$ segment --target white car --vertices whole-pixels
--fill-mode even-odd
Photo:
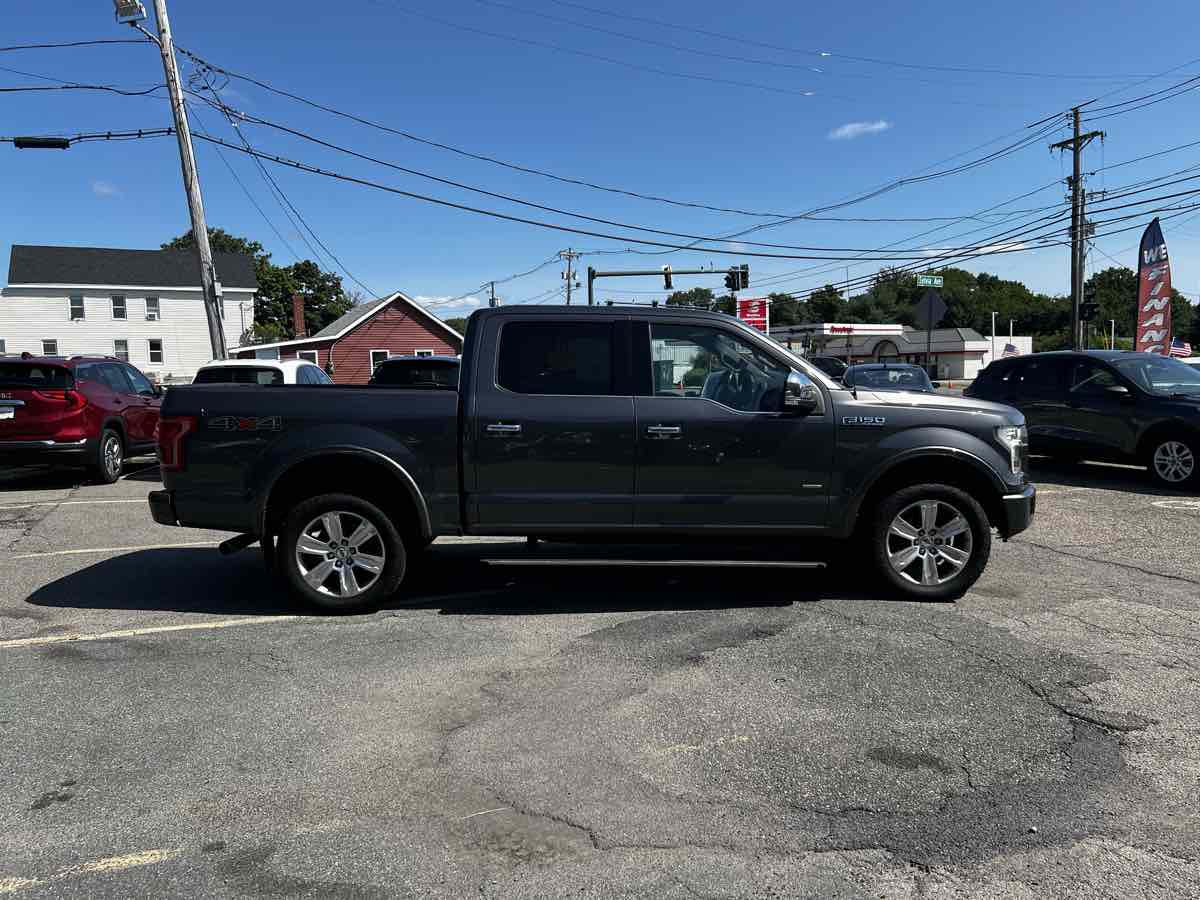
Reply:
[[[210,362],[197,371],[193,384],[231,384],[288,385],[321,385],[334,383],[318,365],[306,360],[227,359]]]

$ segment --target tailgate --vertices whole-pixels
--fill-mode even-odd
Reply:
[[[3,362],[0,366],[0,440],[7,441],[46,439],[60,433],[66,416],[78,410],[79,403],[73,391],[74,379],[71,372],[64,367],[37,363]]]

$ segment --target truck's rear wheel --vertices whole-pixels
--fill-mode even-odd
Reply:
[[[283,573],[294,590],[309,602],[325,610],[344,611],[371,607],[379,604],[396,591],[406,574],[407,558],[403,541],[390,519],[377,507],[360,497],[347,494],[325,494],[305,500],[293,508],[286,518],[276,551]]]
[[[872,543],[877,568],[887,583],[914,599],[935,600],[953,599],[962,595],[980,576],[990,555],[991,531],[986,513],[975,499],[960,489],[946,485],[924,484],[905,488],[886,498],[878,507],[872,526]]]

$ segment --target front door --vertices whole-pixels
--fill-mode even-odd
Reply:
[[[611,316],[572,315],[559,320],[518,321],[499,316],[488,320],[473,379],[474,403],[468,419],[468,522],[483,532],[530,534],[601,528],[630,528],[633,518],[635,436],[633,398],[628,388],[628,321]]]
[[[156,427],[158,423],[161,404],[161,399],[148,379],[134,367],[128,365],[120,367],[131,384],[135,395],[131,397],[132,418],[135,420],[136,442],[154,442]]]
[[[733,528],[791,530],[825,525],[836,427],[827,401],[824,414],[796,415],[783,411],[784,388],[792,365],[762,341],[734,326],[717,325],[708,320],[657,320],[634,323],[634,361],[649,361],[649,388],[636,398],[638,445],[636,522],[641,527],[696,531]],[[637,341],[649,341],[649,356],[638,348]]]

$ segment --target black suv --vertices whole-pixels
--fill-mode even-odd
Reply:
[[[1200,479],[1200,371],[1171,358],[1129,351],[1087,351],[1042,353],[992,362],[966,391],[964,396],[995,401],[1018,407],[1026,416],[1031,451],[1068,460],[1087,459],[1145,464],[1158,484],[1172,488],[1195,487]]]

